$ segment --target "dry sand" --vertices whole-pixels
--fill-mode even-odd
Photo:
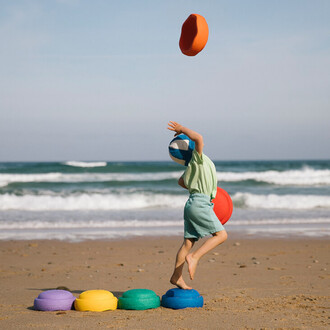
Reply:
[[[323,239],[283,239],[279,240],[230,238],[223,245],[201,259],[194,282],[189,281],[186,273],[187,283],[197,290],[203,295],[205,303],[203,308],[196,309],[174,310],[162,308],[143,311],[133,311],[119,310],[103,312],[80,312],[76,311],[56,312],[41,312],[33,310],[33,301],[42,291],[63,286],[68,287],[76,297],[83,291],[91,289],[106,289],[119,296],[126,290],[137,288],[153,289],[160,297],[173,286],[168,281],[173,269],[175,255],[181,243],[181,237],[152,239],[146,238],[117,241],[91,241],[79,243],[71,243],[55,241],[0,241],[1,258],[0,263],[0,329],[34,328],[77,329],[113,328],[118,329],[198,329],[289,328],[316,329],[329,328],[330,324],[329,280],[330,276],[330,241]]]

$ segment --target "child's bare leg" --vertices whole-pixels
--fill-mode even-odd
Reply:
[[[194,252],[189,254],[186,256],[186,260],[188,264],[188,269],[190,276],[191,280],[193,280],[197,265],[201,257],[222,243],[227,239],[227,234],[225,230],[223,230],[212,234],[213,236],[206,241],[201,247]]]
[[[196,241],[193,239],[184,239],[184,241],[178,252],[176,257],[175,268],[170,280],[171,283],[177,286],[182,289],[191,289],[184,281],[182,275],[183,267],[186,260],[186,257]]]

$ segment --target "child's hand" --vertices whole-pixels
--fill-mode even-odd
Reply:
[[[182,133],[183,126],[173,121],[170,121],[168,124],[168,129],[172,131],[174,131],[177,133],[173,136],[176,136]]]
[[[202,154],[204,145],[203,140],[203,136],[198,133],[171,120],[168,124],[168,129],[176,132],[174,136],[176,137],[178,135],[182,133],[186,135],[192,140],[195,142],[195,149],[201,156]]]

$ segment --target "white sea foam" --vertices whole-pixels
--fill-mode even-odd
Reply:
[[[0,195],[0,210],[18,210],[41,211],[51,211],[64,210],[68,211],[79,210],[128,210],[133,209],[156,208],[164,207],[169,208],[178,208],[183,207],[187,196],[177,196],[162,194],[140,193],[134,193],[132,194],[85,194],[62,196],[38,195],[28,195],[18,196],[10,194],[6,194]]]
[[[99,167],[103,167],[107,166],[107,162],[91,162],[73,161],[68,161],[64,163],[64,165],[76,167],[90,168]]]
[[[104,221],[92,220],[73,220],[69,221],[65,220],[49,221],[41,220],[35,219],[37,220],[21,221],[0,221],[0,230],[12,230],[19,229],[17,230],[48,229],[77,229],[86,228],[90,229],[95,228],[121,229],[130,228],[142,228],[146,229],[150,228],[183,227],[183,220],[151,220],[147,221],[135,220],[108,220]],[[313,224],[323,224],[330,225],[330,218],[313,218],[309,219],[301,218],[283,218],[279,219],[265,219],[241,220],[237,219],[229,221],[226,226],[240,227],[243,226],[259,226],[280,225],[290,225]]]
[[[326,238],[330,236],[330,232],[329,228],[312,228],[308,226],[301,226],[293,228],[289,228],[285,226],[279,227],[272,226],[271,228],[259,227],[249,227],[241,232],[245,232],[245,237],[252,236],[266,237],[277,238],[286,238],[294,236],[299,237],[305,237],[318,238],[322,237]]]
[[[63,174],[55,172],[51,172],[53,173],[37,174],[4,174],[0,173],[0,186],[5,186],[11,183],[18,182],[60,182],[63,175]]]
[[[183,221],[172,221],[168,220],[162,221],[157,220],[151,221],[127,220],[115,221],[99,221],[95,220],[77,221],[68,221],[60,220],[55,222],[53,221],[32,220],[28,221],[19,221],[15,222],[9,221],[0,222],[0,230],[27,229],[63,229],[86,228],[129,228],[143,228],[166,227],[183,227]]]
[[[0,210],[18,210],[41,211],[56,211],[64,210],[68,211],[81,210],[125,210],[155,208],[166,208],[170,209],[183,207],[187,198],[187,195],[176,195],[139,192],[114,194],[81,193],[83,194],[59,195],[50,194],[48,195],[34,195],[28,194],[21,196],[10,194],[6,194],[0,195]],[[274,195],[276,194],[262,195],[238,192],[232,196],[235,208],[262,209],[279,209],[298,210],[321,209],[330,209],[330,196],[314,195]]]
[[[124,220],[118,221],[94,221],[90,220],[82,221],[66,221],[62,220],[58,221],[31,220],[31,221],[0,222],[0,240],[6,240],[13,239],[18,240],[41,239],[54,239],[70,241],[77,241],[98,239],[125,238],[137,236],[165,236],[182,235],[183,231],[183,220],[174,221],[169,220],[161,221],[157,220],[151,221]],[[238,231],[250,235],[281,237],[287,237],[292,235],[318,237],[325,237],[330,236],[330,219],[318,218],[313,219],[282,219],[248,220],[231,220],[226,224],[226,228],[232,232]]]
[[[119,181],[123,182],[128,181],[156,181],[170,179],[176,179],[182,175],[182,172],[169,172],[147,173],[78,173],[70,173],[50,172],[52,173],[38,174],[0,174],[0,186],[5,186],[11,183],[18,182],[26,183],[27,182],[64,182],[68,183],[87,182],[102,182]]]
[[[236,182],[250,180],[254,180],[258,182],[262,182],[279,185],[305,185],[309,186],[322,185],[330,185],[330,170],[326,169],[322,170],[318,170],[307,167],[300,170],[274,171],[250,172],[218,172],[217,175],[219,181],[228,182]]]
[[[120,182],[131,181],[155,181],[171,179],[177,179],[182,175],[182,171],[170,171],[166,172],[144,173],[63,173],[57,172],[34,174],[12,174],[0,173],[0,187],[15,182],[99,182],[122,181]],[[223,182],[236,182],[250,180],[272,184],[281,185],[311,186],[330,185],[330,170],[317,170],[306,167],[300,170],[276,171],[250,172],[244,172],[240,173],[234,172],[217,172],[217,177],[220,183]]]
[[[126,228],[126,230],[119,230],[108,228],[80,229],[74,229],[70,230],[66,229],[62,229],[58,230],[54,229],[46,231],[42,230],[26,230],[28,229],[9,231],[0,231],[0,240],[39,240],[52,239],[66,241],[77,242],[86,240],[109,239],[116,239],[132,237],[161,236],[166,236],[183,235],[182,225],[177,227],[142,228]]]
[[[273,194],[265,195],[260,195],[248,193],[242,193],[240,192],[233,195],[232,198],[234,202],[238,206],[257,209],[279,209],[300,210],[304,210],[322,208],[330,208],[330,196],[314,195],[277,195]]]
[[[286,225],[315,224],[325,224],[330,225],[330,217],[328,218],[291,218],[269,219],[259,219],[239,220],[229,221],[226,226],[255,226],[255,225],[259,226],[280,225]]]

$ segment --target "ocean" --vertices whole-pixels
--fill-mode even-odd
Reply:
[[[171,161],[167,162],[87,162],[70,161],[66,162],[0,162],[0,240],[51,239],[73,241],[126,238],[140,236],[183,235],[183,208],[188,195],[187,191],[178,186],[177,181],[185,169]],[[215,161],[218,179],[218,186],[226,190],[233,200],[234,208],[232,216],[225,226],[229,235],[233,233],[250,237],[261,236],[279,238],[292,236],[311,237],[330,237],[330,161],[302,161]]]

